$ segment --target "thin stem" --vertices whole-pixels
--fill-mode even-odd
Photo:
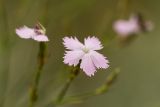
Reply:
[[[101,95],[108,92],[108,91],[111,86],[115,81],[120,71],[118,70],[120,69],[117,69],[108,76],[106,81],[105,84],[104,84],[100,87],[90,92],[84,93],[79,95],[71,96],[67,98],[62,102],[60,103],[63,104],[80,103],[84,101],[84,100],[89,98],[95,96]]]
[[[43,42],[40,42],[39,46],[38,61],[38,69],[35,76],[34,83],[33,87],[31,88],[30,101],[30,107],[33,107],[36,102],[38,98],[38,87],[41,75],[42,70],[45,62],[46,46],[47,45]],[[51,1],[52,0],[46,0],[45,5],[45,10],[43,14],[44,17],[42,17],[42,21],[47,27],[48,21],[48,17],[49,5]]]
[[[117,13],[119,13],[118,16],[119,18],[123,18],[127,16],[129,8],[129,0],[118,0]]]
[[[55,103],[58,104],[60,104],[62,101],[68,90],[68,89],[70,86],[73,80],[78,76],[80,69],[79,64],[77,67],[73,68],[74,69],[70,72],[70,76],[66,82],[64,86],[60,92],[57,98]]]
[[[46,44],[42,42],[40,42],[39,46],[38,61],[38,69],[36,73],[33,85],[31,88],[30,99],[30,107],[33,107],[36,102],[38,98],[38,87],[41,75],[42,70],[45,62],[45,56],[46,48]]]

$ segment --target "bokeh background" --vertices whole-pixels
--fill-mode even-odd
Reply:
[[[160,59],[160,35],[160,20],[159,22],[160,17],[159,13],[160,7],[160,0],[0,0],[0,107],[28,107],[29,101],[29,88],[33,80],[37,66],[38,42],[31,40],[24,40],[19,38],[15,33],[15,28],[25,25],[32,27],[38,21],[42,23],[45,27],[50,40],[47,44],[48,48],[47,62],[42,73],[39,89],[40,97],[35,107],[47,107],[46,105],[53,100],[67,79],[69,70],[68,66],[63,64],[63,60],[64,48],[62,44],[62,38],[65,36],[76,36],[81,40],[89,35],[96,35],[102,42],[105,48],[100,52],[107,56],[110,62],[110,69],[98,71],[95,76],[91,78],[82,73],[78,76],[69,89],[67,95],[74,95],[83,92],[87,92],[102,85],[109,73],[117,67],[122,69],[117,81],[113,85],[108,93],[88,99],[84,103],[73,105],[64,105],[63,107],[160,107]],[[119,46],[116,33],[112,29],[112,25],[113,21],[121,17],[127,17],[134,12],[141,12],[145,19],[153,21],[155,26],[153,31],[148,33],[142,33],[136,36],[138,37],[128,45],[124,47]]]

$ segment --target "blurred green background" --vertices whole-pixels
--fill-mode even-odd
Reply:
[[[160,0],[0,0],[0,107],[28,107],[29,101],[29,88],[33,80],[36,68],[37,68],[37,63],[38,43],[32,40],[24,40],[19,38],[15,33],[15,28],[25,25],[32,27],[38,20],[46,27],[50,42],[48,42],[48,52],[47,61],[41,76],[39,89],[40,97],[35,107],[44,107],[55,98],[58,92],[62,87],[67,78],[69,69],[68,66],[63,64],[63,60],[64,48],[62,44],[62,38],[65,36],[76,36],[81,40],[89,35],[96,35],[102,42],[104,49],[100,52],[107,56],[110,62],[110,68],[106,70],[101,70],[101,72],[97,72],[95,76],[91,78],[82,73],[78,76],[69,89],[68,95],[74,95],[83,92],[87,92],[96,88],[102,84],[109,73],[117,67],[121,68],[121,72],[115,84],[111,88],[109,92],[103,95],[91,98],[80,104],[74,105],[64,105],[63,107],[160,107],[160,59],[160,35],[160,25],[159,21],[160,17],[159,13],[160,7]],[[112,29],[112,22],[122,15],[126,16],[135,11],[141,12],[145,18],[153,21],[155,28],[151,33],[141,33],[129,46],[119,47],[118,40],[114,38],[117,36]]]

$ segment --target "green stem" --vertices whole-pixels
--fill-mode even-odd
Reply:
[[[46,44],[44,42],[40,42],[39,46],[38,61],[38,69],[36,73],[33,85],[31,88],[30,99],[30,107],[33,107],[36,102],[38,98],[38,88],[41,75],[42,70],[45,62],[45,56],[46,48]]]
[[[118,0],[117,13],[119,13],[118,16],[118,18],[125,18],[127,16],[129,9],[129,2],[131,1],[127,0]]]
[[[77,67],[73,68],[73,69],[70,73],[70,77],[69,77],[64,86],[57,97],[56,102],[54,103],[59,104],[62,102],[62,101],[68,90],[68,89],[70,86],[73,80],[78,76],[80,69],[79,64]]]
[[[34,84],[32,88],[31,88],[30,103],[31,101],[30,106],[31,107],[33,107],[38,98],[38,87],[41,75],[41,72],[43,68],[45,61],[46,46],[47,45],[43,42],[40,42],[39,46],[38,61],[38,69],[36,73],[35,79],[34,80]],[[45,5],[44,9],[45,7],[45,12],[43,14],[42,21],[47,27],[48,21],[48,17],[49,5],[51,1],[52,0],[46,0]]]
[[[100,87],[90,92],[85,93],[78,95],[68,97],[67,99],[60,103],[63,104],[67,104],[80,103],[84,101],[84,100],[94,96],[103,95],[101,94],[107,93],[112,84],[114,83],[120,71],[118,70],[120,69],[117,69],[108,76],[106,81],[105,84],[104,84]]]

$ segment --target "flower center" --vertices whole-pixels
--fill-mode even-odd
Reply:
[[[82,52],[88,53],[89,51],[90,50],[86,47],[85,46],[82,50],[84,51]]]
[[[45,35],[45,28],[39,23],[37,23],[34,28],[35,33],[38,35]]]
[[[38,35],[44,35],[45,33],[46,32],[40,29],[35,29],[35,33]]]

